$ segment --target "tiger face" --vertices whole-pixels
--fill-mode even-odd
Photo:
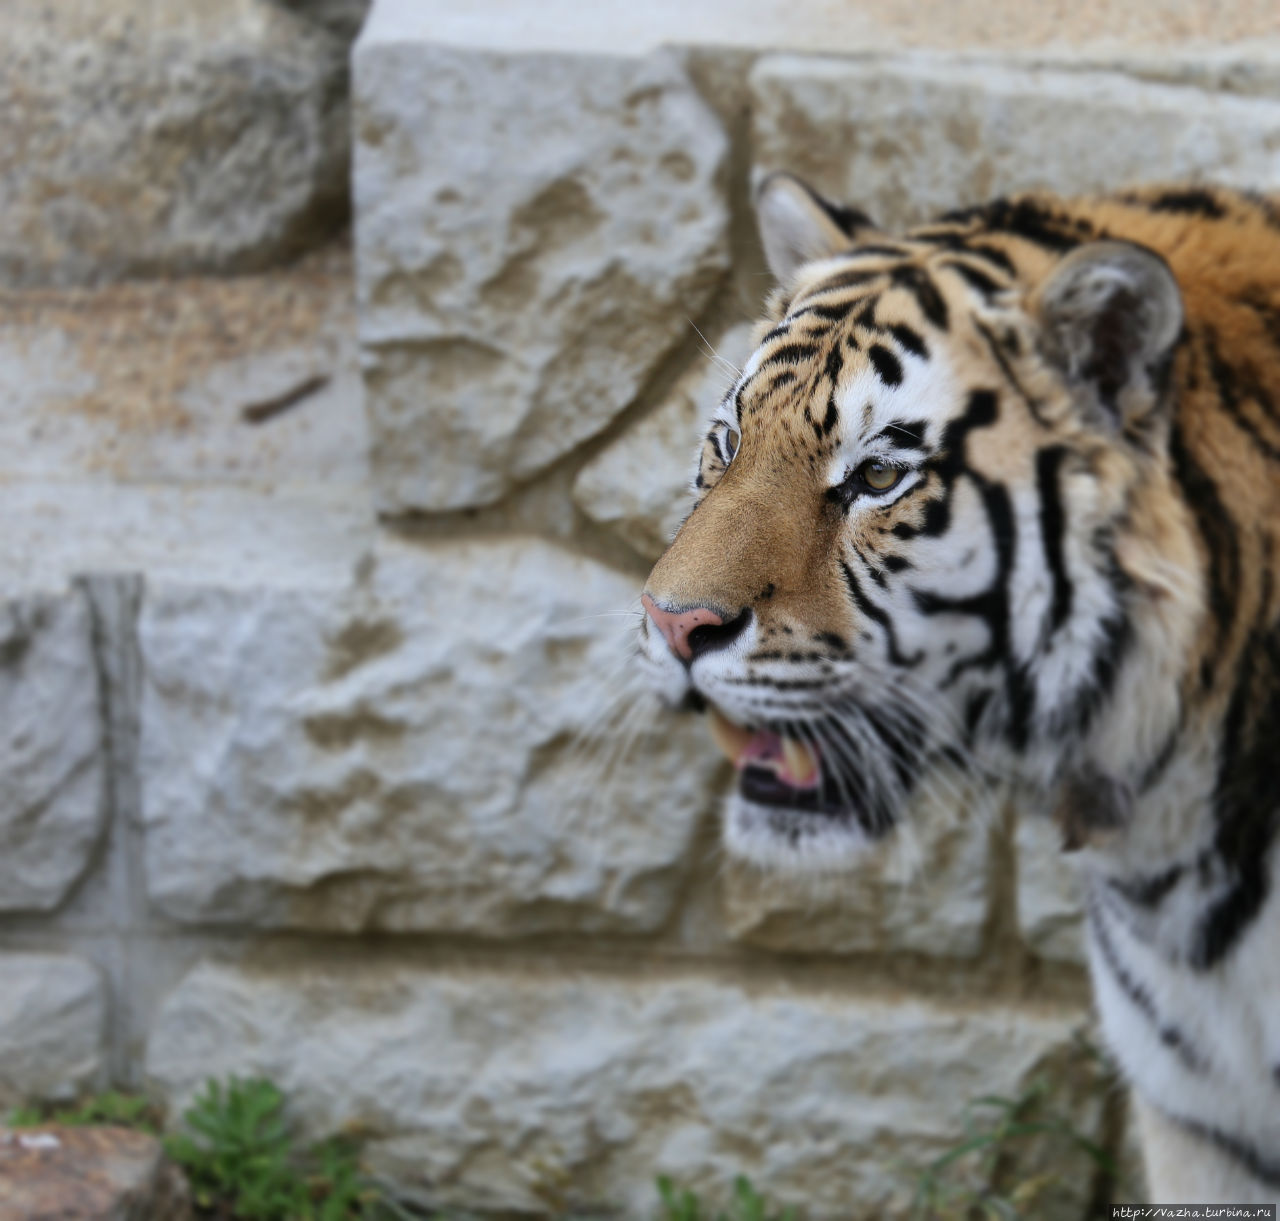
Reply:
[[[1170,657],[1185,655],[1202,609],[1171,574],[1170,557],[1193,556],[1190,528],[1167,483],[1167,382],[1183,318],[1177,284],[1160,255],[1127,241],[1089,240],[1063,219],[1062,240],[1025,240],[992,226],[984,214],[960,214],[901,238],[886,238],[861,215],[826,203],[790,176],[772,176],[757,198],[764,248],[779,284],[753,354],[718,409],[702,446],[693,511],[651,573],[642,596],[641,662],[666,700],[706,708],[714,737],[737,769],[723,824],[730,853],[759,863],[838,866],[897,825],[915,796],[955,770],[1009,773],[1045,789],[1116,774],[1115,759],[1155,752],[1178,708]],[[1151,706],[1116,711],[1126,686]]]

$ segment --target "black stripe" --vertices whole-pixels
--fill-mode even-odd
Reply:
[[[1003,290],[1005,286],[999,283],[982,271],[970,265],[958,260],[948,260],[940,265],[957,273],[972,287],[988,300]]]
[[[1066,528],[1066,517],[1062,503],[1059,476],[1062,465],[1067,456],[1067,450],[1061,446],[1051,446],[1039,451],[1036,460],[1037,487],[1040,506],[1039,520],[1043,547],[1053,584],[1053,595],[1050,616],[1050,633],[1056,632],[1066,621],[1072,608],[1073,587],[1066,569],[1063,545]]]
[[[887,613],[867,597],[850,566],[842,559],[840,564],[846,584],[857,607],[861,613],[881,626],[886,636],[890,660],[893,664],[907,668],[915,667],[922,660],[923,654],[918,653],[909,658],[901,653],[891,619]]]
[[[833,385],[838,382],[843,366],[843,355],[839,343],[833,343],[829,348],[824,368],[825,375],[832,381]]]
[[[1186,1037],[1179,1028],[1163,1020],[1157,1011],[1150,990],[1143,984],[1135,979],[1121,959],[1106,927],[1102,907],[1091,897],[1087,903],[1090,927],[1102,961],[1124,994],[1132,1004],[1155,1028],[1161,1043],[1172,1051],[1186,1070],[1196,1074],[1203,1074],[1207,1068],[1207,1060],[1189,1044]]]
[[[1121,879],[1117,878],[1109,880],[1108,885],[1118,894],[1134,906],[1153,910],[1175,889],[1187,872],[1183,864],[1176,864],[1154,875],[1135,875]]]
[[[1243,411],[1242,398],[1252,398],[1265,413],[1275,416],[1275,409],[1264,389],[1240,370],[1235,369],[1223,358],[1214,332],[1207,326],[1204,331],[1203,341],[1209,364],[1209,368],[1224,408],[1238,427],[1249,436],[1264,454],[1273,461],[1280,461],[1280,447],[1262,435],[1257,426]]]
[[[925,440],[928,424],[928,420],[895,420],[879,431],[874,440],[885,440],[898,447],[922,450],[926,448]]]
[[[1050,735],[1079,738],[1086,732],[1114,689],[1116,680],[1134,639],[1132,624],[1123,609],[1129,579],[1110,555],[1107,576],[1112,587],[1115,607],[1097,626],[1096,640],[1088,671],[1080,686],[1055,711],[1049,731]]]
[[[1254,1178],[1271,1188],[1280,1188],[1280,1161],[1273,1161],[1265,1157],[1254,1147],[1245,1141],[1200,1121],[1166,1113],[1169,1119],[1183,1128],[1207,1141],[1245,1167]]]
[[[865,256],[902,257],[910,253],[901,246],[884,243],[869,243],[867,244],[860,244],[849,253],[854,257]]]
[[[1198,464],[1186,446],[1180,427],[1175,426],[1170,438],[1169,449],[1174,474],[1195,517],[1207,557],[1210,608],[1216,624],[1214,653],[1219,653],[1227,641],[1236,613],[1236,596],[1241,584],[1241,563],[1236,523],[1231,519],[1212,479]],[[1211,683],[1213,670],[1212,663],[1206,677]]]
[[[810,297],[848,287],[858,286],[872,281],[885,274],[879,270],[863,270],[852,269],[835,273],[806,290],[801,300],[806,300]]]
[[[875,228],[874,223],[866,213],[855,208],[834,203],[810,192],[811,197],[826,213],[842,232],[849,236],[853,236],[857,230],[865,228]]]
[[[816,426],[820,436],[824,436],[834,429],[839,420],[839,414],[833,391],[828,403],[827,409],[823,420],[820,425]]]
[[[1009,233],[1052,251],[1065,252],[1074,248],[1093,233],[1087,221],[1056,214],[1035,201],[1026,199],[1017,200],[999,199],[988,204],[947,213],[940,219],[960,223],[977,223],[989,231]]]
[[[889,331],[905,351],[921,358],[927,358],[928,354],[927,348],[921,335],[911,327],[901,323],[895,323],[889,325]]]
[[[1228,214],[1217,198],[1207,190],[1196,188],[1188,188],[1165,191],[1153,197],[1134,201],[1144,203],[1154,211],[1189,214],[1211,219],[1220,219]]]
[[[901,364],[897,358],[889,349],[878,343],[873,343],[868,350],[868,356],[874,366],[879,379],[889,387],[894,387],[902,384],[903,372]]]
[[[826,321],[834,321],[844,318],[848,313],[851,307],[860,298],[856,298],[852,301],[845,301],[824,305],[808,305],[788,315],[788,321],[793,322],[808,315],[812,315]]]
[[[929,274],[922,269],[913,265],[895,267],[891,276],[893,284],[905,289],[913,294],[924,317],[937,329],[945,331],[948,327],[948,312],[946,304]]]
[[[972,244],[967,247],[966,253],[986,260],[1012,278],[1016,278],[1017,273],[1015,265],[1005,252],[996,248],[978,244]]]
[[[1248,308],[1257,314],[1271,344],[1280,349],[1280,297],[1273,301],[1267,291],[1259,286],[1253,286],[1241,295],[1241,299]]]
[[[1226,894],[1217,899],[1200,923],[1191,956],[1192,966],[1206,970],[1220,961],[1259,914],[1270,892],[1269,858],[1280,821],[1280,793],[1275,782],[1275,745],[1280,742],[1280,626],[1266,624],[1265,619],[1251,631],[1238,663],[1238,675],[1222,730],[1219,769],[1215,792],[1216,826],[1213,851],[1231,873],[1232,883]],[[1263,616],[1270,614],[1270,588],[1262,596]]]
[[[975,320],[975,324],[1006,381],[1026,406],[1033,419],[1044,428],[1048,426],[1040,407],[1040,403],[1029,394],[1017,377],[1005,354],[1004,347],[987,325],[979,320]]]
[[[799,363],[814,355],[817,351],[816,345],[801,343],[782,344],[768,355],[761,368],[784,363]]]

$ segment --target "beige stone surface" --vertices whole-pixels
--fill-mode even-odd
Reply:
[[[739,323],[707,345],[706,359],[685,372],[667,401],[590,460],[579,473],[573,485],[574,502],[593,520],[611,528],[641,555],[656,559],[668,544],[689,510],[698,449],[712,414],[750,354],[752,325]]]
[[[443,1205],[561,1211],[568,1206],[615,1205],[628,1217],[647,1217],[656,1207],[653,1176],[663,1172],[720,1200],[735,1174],[745,1171],[782,1203],[802,1204],[810,1221],[881,1221],[905,1216],[916,1170],[962,1137],[968,1102],[983,1094],[1014,1095],[1039,1075],[1055,1081],[1069,1059],[1075,1011],[1014,1012],[1001,1006],[947,1011],[916,1000],[862,998],[773,984],[750,988],[701,975],[625,980],[596,973],[437,971],[383,966],[367,961],[311,967],[259,969],[209,964],[194,969],[166,1002],[149,1041],[146,1064],[150,1083],[178,1106],[212,1073],[265,1073],[280,1083],[314,1134],[352,1125],[370,1135],[373,1163]],[[1097,1106],[1060,1085],[1055,1099],[1087,1131],[1096,1131]],[[1055,1167],[1067,1181],[1087,1182],[1084,1163],[1067,1154]]]
[[[71,481],[87,484],[207,486],[213,484],[270,487],[355,485],[357,497],[367,476],[367,442],[355,341],[354,289],[350,251],[339,243],[283,271],[230,278],[190,277],[81,289],[0,293],[0,481]]]
[[[45,1099],[64,1100],[99,1082],[104,1060],[106,1000],[103,984],[96,970],[78,957],[63,954],[0,952],[0,1106],[5,1108],[29,1101]]]
[[[104,729],[90,605],[81,590],[64,588],[11,594],[0,603],[0,911],[52,910],[60,904],[89,865],[106,818]]]
[[[87,0],[61,4],[14,0],[5,7],[5,37],[0,50],[0,284],[78,283],[195,268],[241,269],[281,262],[340,223],[345,210],[348,139],[343,42],[319,27],[260,0],[149,0],[145,3]]]
[[[721,182],[728,141],[673,56],[500,55],[441,48],[428,36],[402,38],[376,12],[355,48],[355,184],[360,326],[376,488],[384,512],[443,509],[490,504],[607,425],[627,407],[701,311],[727,270],[727,209]]]
[[[919,222],[944,211],[1020,190],[1044,188],[1067,194],[1112,189],[1140,182],[1204,179],[1263,189],[1280,189],[1280,99],[1235,97],[1183,86],[1138,81],[1121,73],[1020,68],[997,63],[968,64],[938,57],[857,60],[785,57],[762,58],[753,69],[752,157],[759,170],[786,169],[800,174],[839,200],[856,204],[889,229]]]
[[[1027,811],[1019,818],[1015,834],[1017,857],[1017,911],[1019,931],[1024,942],[1039,956],[1047,959],[1081,964],[1085,962],[1085,926],[1082,902],[1082,883],[1073,863],[1062,851],[1060,830],[1051,819],[1036,811]]]
[[[980,953],[990,906],[992,838],[987,819],[969,804],[959,801],[945,805],[920,803],[905,817],[901,828],[880,845],[869,849],[856,866],[841,872],[787,873],[762,871],[745,865],[730,865],[721,874],[722,912],[727,931],[737,940],[771,949],[841,954],[906,951],[933,956],[973,957]]]
[[[192,1217],[188,1188],[180,1171],[165,1160],[159,1138],[120,1127],[68,1127],[48,1125],[36,1129],[0,1130],[0,1221],[189,1221]]]
[[[651,931],[666,921],[691,862],[689,849],[698,824],[712,806],[717,757],[666,717],[645,720],[645,706],[615,705],[630,635],[607,613],[635,602],[633,581],[543,541],[516,540],[422,545],[385,541],[366,558],[353,585],[323,591],[150,583],[139,628],[144,667],[141,768],[149,894],[165,914],[184,920],[322,929],[451,930],[522,936],[552,929]]]

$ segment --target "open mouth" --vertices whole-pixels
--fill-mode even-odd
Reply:
[[[708,715],[713,738],[738,771],[738,790],[742,797],[757,805],[779,807],[845,818],[853,813],[849,786],[828,763],[825,767],[820,747],[769,728],[746,728],[731,721],[714,707],[708,707]]]

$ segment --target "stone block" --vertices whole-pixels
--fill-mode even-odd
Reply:
[[[632,619],[614,620],[607,612],[635,605],[634,581],[545,542],[530,540],[423,544],[384,542],[365,562],[354,585],[326,591],[149,584],[139,626],[145,673],[141,737],[141,778],[149,894],[165,913],[179,920],[335,929],[450,930],[519,935],[559,929],[647,931],[667,921],[686,870],[697,824],[711,806],[717,759],[698,736],[674,731],[669,715],[647,721],[644,703],[632,709],[624,680]]]
[[[745,1173],[780,1202],[799,1205],[811,1221],[866,1221],[905,1216],[918,1169],[964,1138],[968,1104],[981,1095],[1015,1096],[1036,1078],[1055,1082],[1055,1105],[1096,1138],[1100,1110],[1095,1097],[1073,1095],[1062,1074],[1070,1061],[1075,1011],[955,1010],[901,998],[882,1000],[768,985],[748,987],[701,977],[626,980],[603,974],[424,970],[371,962],[267,969],[202,964],[181,983],[160,1011],[145,1055],[149,1082],[178,1106],[193,1095],[207,1074],[266,1074],[279,1083],[313,1136],[353,1127],[369,1136],[372,1164],[444,1208],[519,1209],[541,1215],[599,1211],[639,1218],[655,1214],[654,1175],[664,1173],[722,1200],[734,1174]],[[1087,1157],[1059,1150],[1053,1169],[1076,1199],[1089,1182]],[[1036,1215],[1048,1221],[1068,1215],[1055,1205]]]
[[[1023,941],[1039,956],[1047,959],[1085,964],[1085,925],[1082,901],[1082,883],[1072,863],[1062,852],[1060,831],[1052,820],[1035,811],[1025,811],[1018,820],[1015,838],[1017,855],[1017,910],[1019,931]]]
[[[1072,195],[1138,183],[1203,179],[1270,190],[1280,187],[1280,101],[1218,94],[1191,87],[1139,81],[1115,72],[1027,68],[995,63],[966,63],[931,57],[851,60],[778,56],[759,60],[753,71],[752,157],[760,169],[787,169],[804,176],[833,197],[864,209],[889,229],[920,222],[949,209],[1035,187]]]
[[[1277,51],[1274,15],[1266,0],[1248,0],[1225,6],[1218,0],[1169,0],[1143,5],[1028,6],[1020,0],[880,0],[788,0],[703,0],[694,6],[682,0],[654,0],[639,6],[584,5],[577,0],[542,0],[534,22],[522,0],[480,0],[463,6],[448,0],[379,0],[379,9],[394,11],[401,34],[449,45],[521,51],[544,46],[585,52],[633,54],[664,46],[855,55],[920,47],[988,54],[994,49],[1074,57],[1080,49],[1117,58],[1136,48],[1154,60],[1205,59],[1219,51],[1240,61]],[[281,0],[293,7],[332,4],[340,0]]]
[[[881,844],[868,849],[855,866],[839,872],[788,873],[763,871],[746,865],[731,865],[721,873],[721,901],[725,924],[732,938],[771,949],[836,954],[905,951],[944,957],[972,957],[980,953],[990,906],[989,890],[992,861],[990,820],[979,813],[977,800],[958,797],[946,804],[917,802],[903,820],[901,828]]]
[[[354,49],[356,243],[361,335],[379,507],[390,513],[491,504],[610,423],[633,399],[696,318],[727,271],[727,211],[721,180],[728,140],[674,56],[509,54],[440,46],[422,26],[412,0],[387,0],[375,7]]]
[[[742,324],[730,329],[716,341],[715,349],[680,378],[669,399],[588,462],[579,473],[573,485],[573,499],[588,517],[610,528],[643,556],[658,558],[690,509],[697,453],[712,414],[752,351],[752,325]]]
[[[367,476],[367,442],[357,357],[350,251],[336,244],[280,271],[232,278],[188,277],[69,290],[0,294],[0,396],[6,408],[0,420],[0,476],[2,480],[200,486],[216,483],[287,489],[299,485],[362,485]],[[367,498],[362,488],[347,495]]]
[[[26,1101],[67,1099],[97,1083],[103,1063],[106,1003],[102,981],[93,967],[70,955],[27,953],[0,953],[0,1106],[9,1107]]]
[[[104,737],[99,677],[94,655],[91,609],[81,590],[14,594],[0,604],[0,911],[56,909],[86,869],[103,828],[106,812]]]
[[[344,43],[314,24],[259,0],[208,0],[196,6],[181,0],[83,0],[71,5],[18,0],[5,6],[5,37],[0,48],[0,285],[67,284],[194,269],[238,270],[280,262],[340,224],[346,207],[349,141]]]

